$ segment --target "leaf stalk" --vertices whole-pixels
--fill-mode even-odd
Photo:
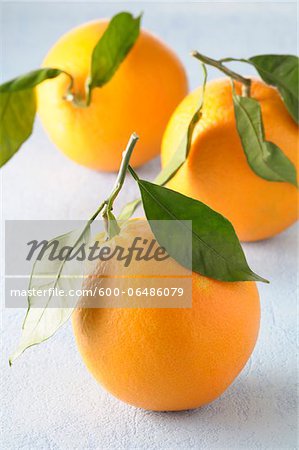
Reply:
[[[191,55],[203,63],[209,65],[218,69],[231,78],[241,83],[242,85],[242,96],[249,97],[250,97],[251,84],[251,80],[240,75],[223,65],[223,60],[216,60],[206,56],[202,54],[197,51],[193,51],[192,50]]]
[[[120,191],[124,183],[127,171],[130,167],[129,164],[132,153],[139,138],[136,133],[132,133],[129,140],[126,148],[123,155],[120,167],[116,181],[108,198],[101,204],[97,210],[90,219],[89,223],[93,222],[98,215],[102,212],[102,217],[105,222],[105,226],[107,233],[109,239],[115,235],[119,233],[120,229],[117,223],[116,219],[112,213],[113,207],[114,202]],[[110,226],[112,221],[114,226]]]
[[[123,151],[123,156],[121,164],[117,178],[115,184],[107,201],[107,208],[111,211],[113,206],[113,202],[119,193],[123,185],[129,165],[130,159],[135,146],[139,138],[136,133],[133,133],[130,138],[126,148],[124,152]]]

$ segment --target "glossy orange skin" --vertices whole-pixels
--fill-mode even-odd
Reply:
[[[193,273],[192,282],[192,308],[113,308],[105,309],[79,308],[74,311],[72,323],[77,345],[86,366],[99,383],[117,398],[132,405],[149,410],[165,411],[197,408],[214,400],[222,394],[233,381],[245,365],[253,350],[258,335],[260,319],[260,307],[258,291],[255,282],[221,282]],[[143,267],[141,263],[131,264],[132,273],[142,273]],[[113,279],[103,279],[101,287],[113,287]],[[132,285],[130,278],[124,278],[122,286],[124,290]],[[132,233],[136,233],[136,224],[131,222]],[[113,272],[106,267],[105,274],[115,273],[115,266]],[[141,287],[148,286],[145,278]],[[141,236],[151,237],[150,233]],[[171,264],[177,264],[173,259]]]
[[[231,221],[240,239],[244,241],[256,241],[274,236],[294,223],[298,217],[298,191],[292,184],[266,181],[255,174],[249,166],[246,159],[236,127],[232,99],[231,85],[229,79],[220,79],[207,84],[202,118],[195,129],[188,160],[168,184],[169,187],[186,195],[202,201]],[[261,104],[266,139],[277,144],[297,168],[298,166],[298,127],[287,111],[276,89],[272,88],[257,80],[253,80],[251,94]],[[200,87],[187,96],[176,109],[165,131],[162,146],[162,166],[165,166],[171,157],[198,104],[202,92]],[[240,85],[237,89],[240,94]]]
[[[76,162],[96,170],[115,171],[119,168],[122,153],[132,132],[136,132],[140,137],[140,142],[132,157],[132,166],[139,166],[159,154],[163,132],[172,112],[188,91],[186,75],[182,65],[174,53],[158,39],[143,29],[134,46],[111,80],[104,87],[93,89],[91,105],[87,108],[77,107],[64,99],[70,81],[66,75],[61,75],[55,79],[44,82],[37,88],[38,112],[44,127],[50,138],[61,151]],[[108,26],[107,19],[88,23],[74,29],[62,36],[49,52],[43,63],[43,67],[55,67],[64,70],[72,75],[75,81],[74,91],[84,98],[86,80],[89,75],[91,56],[94,47]]]

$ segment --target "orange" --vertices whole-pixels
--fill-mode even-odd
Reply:
[[[90,107],[77,107],[64,99],[70,79],[64,74],[55,79],[46,81],[37,88],[38,112],[44,127],[53,143],[65,154],[78,163],[96,170],[115,171],[119,168],[122,153],[130,135],[134,130],[140,137],[140,143],[131,160],[133,166],[139,166],[157,155],[160,151],[162,135],[170,116],[177,105],[187,93],[187,81],[184,68],[174,53],[158,39],[143,29],[134,46],[111,80],[104,86],[93,90]],[[72,30],[60,38],[50,51],[43,62],[43,66],[59,68],[71,74],[75,79],[74,91],[84,97],[85,93],[85,84],[90,72],[91,55],[94,47],[108,26],[108,20],[101,20],[87,23]]]
[[[192,273],[192,308],[77,308],[73,315],[73,328],[78,348],[87,367],[99,383],[116,397],[129,404],[149,410],[182,410],[199,407],[214,400],[224,392],[243,368],[252,352],[257,338],[260,320],[260,308],[258,291],[254,282],[220,282]],[[105,273],[106,278],[98,280],[92,277],[85,287],[94,288],[97,284],[104,289],[120,286],[112,275],[124,273],[120,262],[106,263],[104,268],[97,268],[93,274]],[[128,246],[135,236],[141,236],[150,240],[154,237],[143,221],[129,221],[125,233],[117,237],[114,245]],[[136,276],[144,274],[145,267],[143,262],[132,261],[129,271]],[[121,291],[133,286],[133,277],[122,278]],[[149,285],[149,279],[141,278],[138,283],[143,288]],[[168,259],[169,268],[177,269],[178,262]],[[139,305],[146,300],[139,298]]]
[[[244,241],[253,241],[271,237],[284,230],[296,221],[298,215],[297,206],[297,188],[287,183],[267,181],[256,175],[248,165],[236,127],[232,98],[232,89],[229,79],[221,79],[207,83],[202,116],[194,131],[189,157],[187,161],[168,184],[169,187],[193,198],[200,200],[222,214],[231,221],[240,239]],[[257,80],[252,81],[252,96],[260,102],[264,124],[266,139],[275,143],[295,165],[297,165],[298,137],[298,127],[287,111],[276,89],[272,88]],[[162,166],[166,165],[177,147],[202,94],[202,87],[187,95],[179,105],[172,116],[164,134],[162,146]],[[240,95],[240,84],[237,89]]]

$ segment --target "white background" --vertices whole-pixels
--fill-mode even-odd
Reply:
[[[18,340],[24,311],[4,309],[1,335],[2,353],[1,400],[3,449],[230,449],[296,449],[296,364],[296,229],[294,227],[271,240],[243,246],[252,269],[271,280],[271,285],[259,285],[262,308],[262,321],[259,341],[251,359],[239,377],[223,396],[212,404],[198,410],[175,413],[156,413],[139,410],[117,401],[103,390],[87,372],[76,350],[70,326],[65,326],[52,340],[28,350],[10,369],[7,361]],[[202,81],[198,65],[187,53],[194,48],[215,58],[224,56],[245,57],[263,53],[296,53],[296,7],[294,3],[186,3],[141,3],[45,3],[8,2],[2,4],[1,27],[1,76],[4,80],[39,66],[48,49],[60,35],[76,25],[95,18],[108,17],[121,10],[144,11],[143,25],[161,37],[179,54],[188,71],[191,89]],[[96,173],[77,165],[63,156],[48,140],[37,121],[34,134],[21,150],[2,170],[2,219],[87,219],[111,188],[116,175]],[[119,207],[127,200],[133,199],[137,192],[132,180],[128,180],[118,202]],[[152,179],[159,169],[158,158],[138,171],[143,178]],[[220,75],[210,70],[210,79]]]

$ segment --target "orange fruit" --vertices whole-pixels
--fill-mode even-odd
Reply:
[[[64,99],[70,80],[64,73],[55,79],[43,82],[37,89],[38,111],[43,125],[53,143],[65,154],[78,163],[96,170],[115,171],[119,168],[122,153],[130,135],[134,130],[140,137],[140,143],[131,160],[133,166],[139,166],[157,155],[160,151],[162,135],[170,116],[177,105],[187,93],[187,81],[184,68],[174,53],[158,39],[145,30],[141,30],[140,34],[134,46],[111,80],[101,88],[95,88],[92,93],[92,100],[89,107],[77,107]],[[43,67],[54,67],[64,70],[74,77],[74,91],[84,97],[85,93],[85,84],[90,72],[91,55],[94,47],[106,29],[109,22],[106,19],[87,23],[72,30],[60,38],[50,51],[43,62]]]
[[[192,308],[123,308],[119,307],[103,308],[88,308],[78,307],[74,312],[72,320],[75,337],[78,348],[87,367],[99,383],[116,397],[129,404],[149,410],[182,410],[199,407],[212,401],[223,393],[243,368],[252,352],[257,338],[260,320],[260,308],[258,291],[255,282],[220,282],[192,273]],[[98,285],[104,289],[120,286],[112,275],[125,273],[121,262],[110,262],[105,262],[105,269],[101,265],[96,268],[94,275],[104,273],[106,278],[90,278],[85,286],[90,289]],[[131,221],[127,224],[125,232],[115,238],[114,245],[128,246],[137,235],[150,240],[154,237],[144,221]],[[148,268],[158,269],[152,266],[159,263],[151,261],[147,263],[133,260],[128,270],[132,277],[123,277],[121,281],[121,291],[133,286],[134,277],[148,272]],[[150,280],[145,278],[139,278],[138,285],[143,288],[149,286]],[[178,263],[172,259],[168,259],[169,268],[177,269]],[[139,298],[139,305],[146,300]]]
[[[296,221],[298,216],[297,203],[297,188],[287,183],[267,181],[256,175],[248,165],[236,127],[233,107],[231,83],[227,78],[209,82],[206,87],[202,118],[197,124],[193,134],[190,153],[187,161],[167,185],[169,187],[193,198],[200,200],[222,214],[231,221],[240,239],[244,241],[253,241],[271,237],[284,230]],[[295,165],[297,165],[298,137],[298,127],[287,111],[276,89],[268,86],[260,81],[252,80],[252,96],[260,102],[264,124],[266,139],[275,143]],[[165,166],[176,149],[201,98],[203,88],[199,88],[184,98],[173,114],[166,129],[162,144],[162,166]],[[240,95],[240,85],[236,84],[237,91]]]

